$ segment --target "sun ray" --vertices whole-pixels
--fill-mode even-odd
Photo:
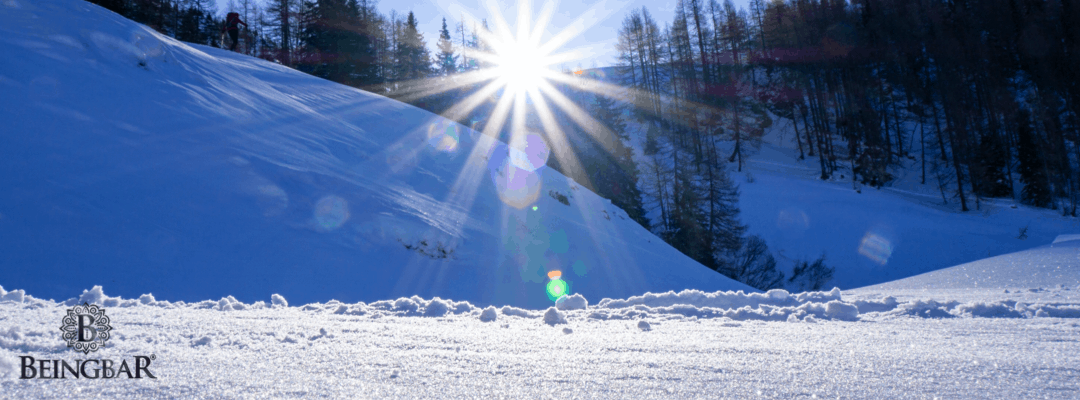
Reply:
[[[479,90],[456,103],[449,109],[443,112],[442,115],[447,118],[453,120],[459,120],[468,116],[472,111],[500,89],[503,84],[497,80],[489,83]]]
[[[450,78],[428,78],[399,82],[398,85],[402,87],[392,93],[393,97],[398,100],[406,103],[434,95],[468,86],[485,81],[490,80],[490,73],[484,70],[465,72]]]
[[[624,0],[620,6],[608,5],[611,1],[607,0],[602,0],[589,8],[570,24],[542,46],[538,49],[544,54],[547,54],[562,46],[572,39],[578,36],[583,32],[593,26],[605,20],[627,3]]]
[[[504,95],[499,99],[497,104],[486,124],[483,131],[484,134],[495,138],[498,138],[502,129],[505,124],[507,115],[510,111],[511,103],[513,101],[513,97]]]
[[[529,15],[531,11],[531,0],[518,0],[517,7],[518,13],[516,22],[517,28],[517,32],[516,41],[525,41],[529,36]]]
[[[654,96],[663,104],[670,104],[664,111],[664,115],[688,115],[696,112],[700,113],[708,111],[719,112],[713,107],[682,99],[675,99],[668,95],[654,93],[639,89],[610,84],[596,80],[581,78],[577,78],[561,74],[553,74],[550,79],[557,82],[567,84],[577,89],[582,90],[632,104],[637,109],[651,114],[652,103],[647,100],[648,96]],[[687,118],[674,118],[675,122],[688,127]],[[679,104],[678,109],[672,109],[671,104]]]
[[[530,94],[534,99],[534,106],[546,134],[557,159],[560,164],[566,165],[568,169],[572,170],[583,171],[581,164],[569,143],[564,132],[560,127],[546,101],[537,89],[532,89]],[[586,186],[592,187],[591,182],[586,181]]]
[[[534,28],[528,40],[531,46],[535,47],[539,47],[541,39],[546,27],[550,21],[556,7],[556,2],[549,0],[544,2],[544,5],[540,12],[540,16],[537,20]]]
[[[582,131],[591,136],[610,154],[616,154],[612,141],[618,137],[602,123],[598,121],[575,104],[568,98],[547,82],[542,82],[539,87],[544,94],[550,97],[553,103],[562,110],[580,127]]]
[[[498,35],[493,38],[498,41],[499,37],[506,38],[512,38],[513,34],[507,22],[498,8],[497,3],[493,0],[488,0],[483,3],[493,17],[493,22],[495,26],[495,31],[489,32]]]

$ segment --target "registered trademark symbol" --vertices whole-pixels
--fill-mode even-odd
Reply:
[[[150,360],[156,360],[156,356],[155,354],[151,354],[150,358],[152,359]]]

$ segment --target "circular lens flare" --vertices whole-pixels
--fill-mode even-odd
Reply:
[[[566,282],[559,278],[555,278],[550,281],[547,285],[546,289],[549,299],[555,301],[560,297],[565,296],[568,292],[568,287]]]
[[[886,265],[893,251],[893,245],[891,241],[884,237],[873,232],[868,232],[861,241],[858,250],[859,254],[863,255],[872,261],[881,265]]]
[[[535,171],[545,165],[550,155],[550,150],[546,142],[541,136],[534,133],[529,133],[520,138],[517,138],[511,142],[510,155],[512,165],[518,168],[530,171]]]
[[[511,160],[510,150],[503,146],[498,146],[489,160],[489,171],[499,197],[504,203],[518,209],[522,209],[531,205],[539,198],[542,178],[539,170],[530,170],[518,167]]]
[[[433,148],[439,151],[446,152],[453,152],[458,146],[460,139],[458,130],[456,125],[448,120],[444,120],[429,125],[427,137],[428,144]]]
[[[334,230],[342,225],[350,216],[347,201],[340,197],[331,195],[322,198],[316,203],[314,213],[314,218],[319,227],[326,231]]]

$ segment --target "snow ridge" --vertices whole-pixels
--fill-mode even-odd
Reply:
[[[687,289],[681,292],[650,293],[625,299],[604,299],[592,307],[581,294],[563,297],[545,311],[524,309],[510,306],[480,308],[466,301],[456,301],[438,298],[424,299],[418,296],[366,303],[361,302],[348,304],[336,300],[294,307],[304,312],[371,318],[398,317],[442,318],[466,315],[484,322],[496,321],[498,315],[529,320],[539,320],[550,325],[579,321],[668,319],[723,319],[735,321],[815,322],[820,320],[859,321],[865,315],[888,318],[1080,318],[1080,305],[1070,304],[1037,303],[1031,304],[1016,300],[970,301],[915,299],[901,302],[889,295],[878,300],[845,300],[840,290],[836,288],[829,291],[809,292],[793,294],[779,288],[766,293],[720,292],[708,293]],[[67,307],[84,303],[100,304],[104,307],[147,307],[203,309],[227,312],[249,311],[289,307],[285,297],[274,293],[271,304],[260,300],[250,304],[244,303],[231,296],[191,303],[156,300],[152,294],[145,294],[136,299],[126,299],[106,295],[100,285],[86,290],[79,296],[59,303],[35,298],[20,290],[6,291],[0,285],[0,303],[24,304],[26,308]],[[12,348],[11,340],[18,337],[18,332],[10,330],[0,332],[0,348]]]

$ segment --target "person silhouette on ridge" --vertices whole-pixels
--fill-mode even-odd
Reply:
[[[249,26],[239,18],[239,14],[235,12],[231,12],[227,14],[225,23],[222,29],[223,33],[227,31],[231,40],[230,50],[235,52],[238,43],[239,29],[238,24],[243,24],[245,28]]]

